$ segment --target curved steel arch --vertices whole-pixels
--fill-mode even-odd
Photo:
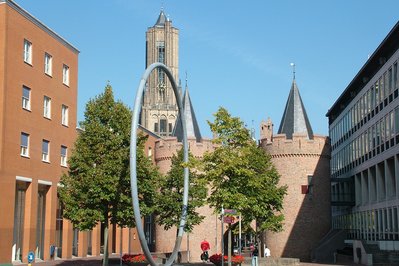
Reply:
[[[182,100],[175,81],[170,70],[163,63],[152,63],[145,71],[141,79],[137,92],[134,105],[131,127],[130,152],[130,171],[131,189],[136,227],[139,237],[141,246],[147,259],[152,266],[156,266],[157,265],[150,253],[143,229],[139,205],[137,185],[137,129],[144,89],[148,78],[152,71],[157,68],[162,69],[167,75],[171,83],[176,99],[181,119],[182,119],[183,133],[184,162],[188,162],[188,147],[186,126],[185,113],[184,115]],[[164,265],[168,266],[171,265],[175,259],[180,248],[187,216],[188,193],[189,189],[189,172],[187,166],[184,169],[184,180],[183,203],[178,234],[176,239],[174,248],[171,255]]]

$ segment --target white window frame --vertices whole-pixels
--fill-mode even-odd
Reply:
[[[32,65],[32,43],[29,41],[25,39],[24,40],[24,51],[23,55],[24,61],[25,62],[31,65]]]
[[[43,116],[46,118],[51,119],[51,98],[47,96],[44,96],[43,103]]]
[[[49,162],[50,156],[50,141],[43,139],[42,142],[42,161],[45,162]],[[44,146],[45,145],[47,146]]]
[[[61,145],[60,155],[61,159],[60,162],[61,166],[62,166],[66,167],[67,165],[67,158],[68,148],[65,146]],[[62,152],[65,151],[65,154]]]
[[[61,112],[62,114],[61,119],[62,125],[67,126],[68,126],[69,122],[69,107],[65,105],[62,105],[62,109]]]
[[[22,108],[30,111],[31,109],[31,102],[30,97],[31,99],[31,89],[29,87],[23,86],[22,89]],[[28,92],[28,96],[26,97],[24,94],[26,90]]]
[[[30,135],[26,133],[22,132],[21,131],[20,148],[20,155],[25,157],[29,157],[29,145]],[[24,137],[26,137],[26,144],[23,142],[25,142],[23,138]]]
[[[68,66],[64,64],[63,67],[63,83],[68,86],[69,86],[69,66]]]
[[[48,76],[52,76],[52,56],[50,54],[46,53],[45,52],[44,65],[44,70],[45,74],[50,75]]]

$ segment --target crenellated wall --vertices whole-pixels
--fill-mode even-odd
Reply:
[[[155,144],[155,162],[159,169],[161,173],[166,174],[169,170],[171,166],[171,159],[174,154],[184,146],[181,142],[178,142],[176,137],[168,137],[170,138],[159,139]],[[209,139],[202,139],[201,142],[196,142],[196,138],[188,138],[189,151],[197,158],[202,158],[205,152],[212,151],[213,147],[212,141]]]
[[[293,133],[293,139],[287,139],[285,134],[281,134],[273,135],[273,139],[272,142],[266,141],[265,139],[261,139],[260,142],[261,147],[265,149],[273,158],[278,157],[311,156],[330,156],[330,149],[326,149],[325,144],[329,145],[329,140],[327,137],[320,135],[314,135],[314,139],[307,139],[304,134]]]
[[[280,175],[280,185],[287,185],[287,193],[283,204],[284,208],[283,213],[285,217],[283,231],[278,233],[266,232],[264,241],[271,251],[272,257],[288,257],[299,258],[303,261],[309,261],[310,257],[311,251],[329,230],[331,218],[330,203],[330,167],[329,163],[330,155],[330,149],[329,140],[326,136],[315,135],[314,139],[310,140],[304,135],[298,134],[294,134],[292,139],[287,139],[285,134],[273,135],[272,142],[266,139],[260,141],[261,147],[272,156],[272,161]]]

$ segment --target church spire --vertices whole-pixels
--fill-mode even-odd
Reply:
[[[154,26],[163,27],[164,27],[165,23],[165,22],[169,20],[166,16],[163,10],[163,7],[162,7],[158,18]]]
[[[187,84],[187,72],[186,74],[186,83],[184,95],[183,99],[183,103],[184,113],[186,118],[186,122],[187,138],[195,138],[197,142],[200,142],[202,138],[196,118],[195,114],[191,101]],[[182,142],[183,138],[183,131],[182,122],[180,118],[180,113],[177,119],[176,124],[173,131],[172,136],[175,136],[179,142]]]
[[[278,134],[286,134],[287,139],[292,139],[293,133],[305,133],[309,139],[313,139],[313,132],[304,107],[295,78],[295,64],[292,63],[291,66],[293,66],[293,79],[291,88],[288,99],[286,104],[284,113],[279,127]]]

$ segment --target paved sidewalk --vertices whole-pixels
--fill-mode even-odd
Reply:
[[[102,256],[100,257],[74,258],[67,260],[55,260],[51,261],[39,262],[32,263],[32,266],[52,266],[56,265],[63,266],[102,266]],[[308,263],[304,263],[300,262],[299,266],[343,266],[350,265],[352,266],[360,264],[357,264],[349,262],[341,264],[328,264]],[[112,255],[109,262],[109,266],[119,266],[120,264],[119,260],[119,256]],[[175,265],[190,266],[213,266],[213,263],[183,263]],[[29,264],[23,263],[15,264],[13,265],[17,266],[26,266]],[[244,266],[250,265],[250,262],[245,261]],[[261,261],[260,266],[264,265]],[[121,264],[125,266],[127,265]]]

